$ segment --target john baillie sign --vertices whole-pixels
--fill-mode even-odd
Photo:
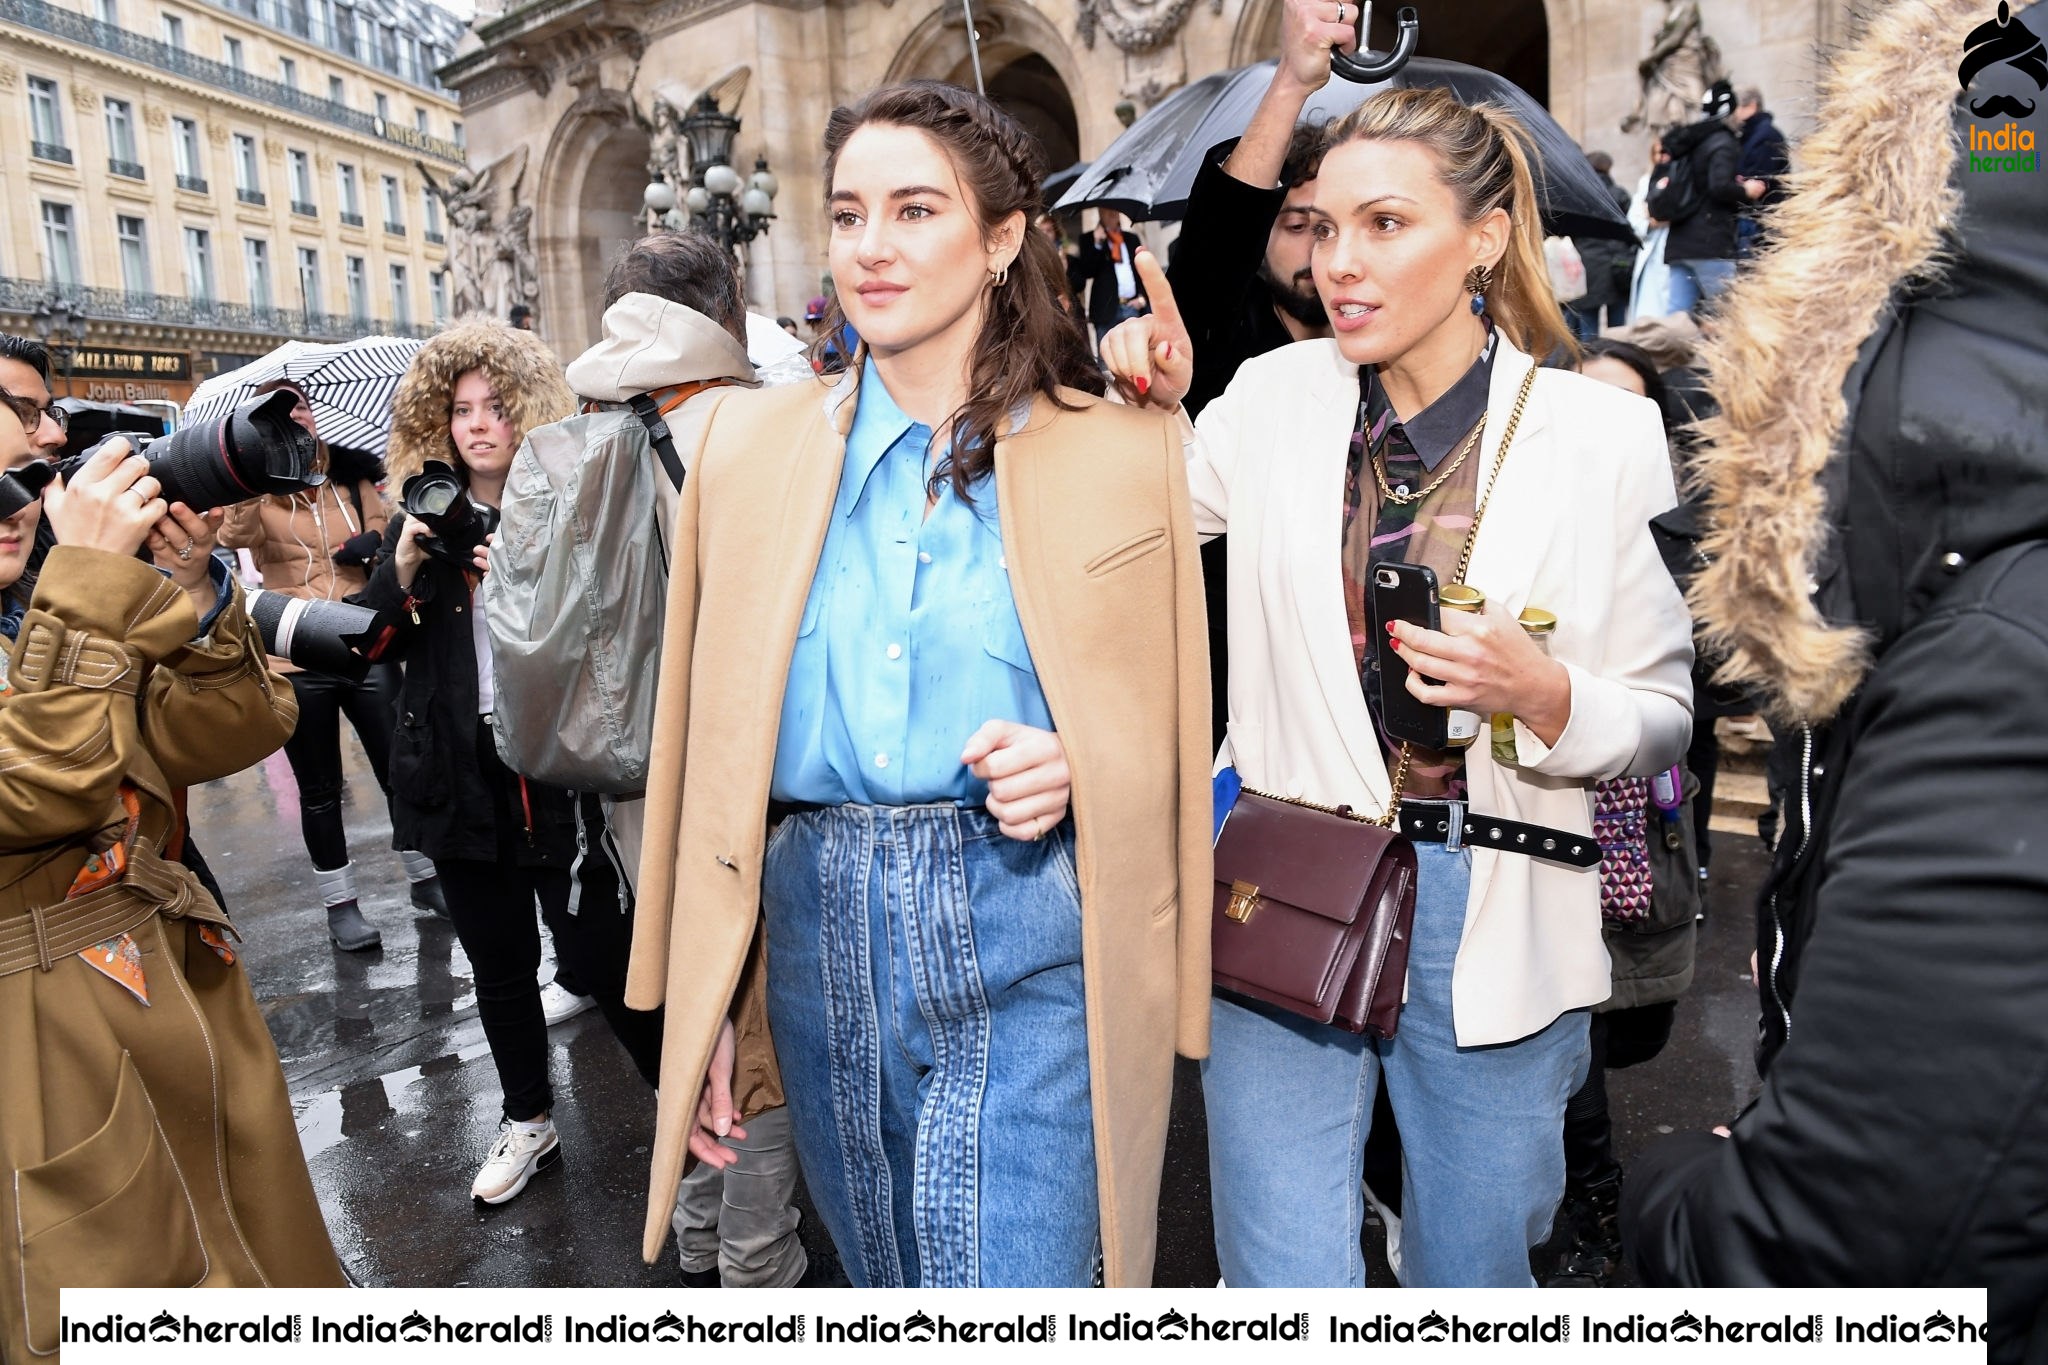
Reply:
[[[158,381],[163,382],[189,381],[192,377],[190,353],[176,352],[142,351],[96,347],[81,347],[76,349],[52,348],[52,366],[59,374],[82,379],[96,378]]]

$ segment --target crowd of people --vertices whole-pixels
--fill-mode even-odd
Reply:
[[[1873,18],[1832,68],[1797,177],[1757,93],[1717,85],[1620,209],[1646,212],[1642,249],[1581,249],[1586,292],[1557,297],[1529,135],[1508,112],[1423,88],[1379,93],[1327,127],[1300,118],[1353,29],[1329,0],[1286,0],[1280,64],[1244,135],[1209,152],[1167,264],[1112,210],[1063,254],[1032,136],[988,99],[935,81],[881,87],[833,113],[824,137],[831,288],[811,315],[815,377],[765,385],[751,363],[734,262],[706,237],[659,232],[628,247],[608,278],[600,342],[565,368],[530,329],[469,319],[428,340],[399,385],[382,469],[330,452],[321,487],[217,510],[166,500],[152,464],[116,440],[0,520],[0,788],[1,1153],[22,1238],[0,1252],[4,1344],[52,1350],[59,1284],[341,1284],[229,915],[185,828],[183,791],[286,748],[335,946],[371,947],[340,816],[339,717],[365,742],[418,907],[450,918],[469,962],[504,1114],[471,1193],[502,1204],[557,1160],[540,930],[649,1086],[656,1120],[643,1255],[675,1238],[688,1283],[793,1286],[808,1273],[792,1204],[799,1175],[853,1285],[1149,1285],[1176,1055],[1200,1059],[1217,1253],[1228,1286],[1364,1286],[1361,1230],[1375,1205],[1402,1285],[1611,1284],[1626,1260],[1647,1284],[1986,1284],[1997,1360],[2047,1348],[2048,861],[2024,827],[2048,772],[2030,692],[2048,655],[2048,461],[2033,383],[2048,355],[2048,279],[2024,179],[1961,175],[1950,144],[1870,158],[1900,126],[1970,121],[1938,46],[1957,0],[1917,0]],[[641,516],[666,548],[659,655],[637,661],[652,711],[639,787],[577,792],[501,758],[517,680],[499,642],[511,564],[490,535],[453,549],[394,503],[399,484],[442,466],[509,544],[525,511],[507,488],[522,443],[630,407],[600,457],[677,463]],[[1758,915],[1759,1091],[1727,1128],[1657,1145],[1622,1178],[1601,1076],[1657,1055],[1691,978],[1719,714],[1755,704],[1780,722],[1773,873]],[[1356,812],[1385,826],[1406,961],[1397,1024],[1353,1030],[1211,974],[1225,919],[1256,927],[1261,896],[1309,905],[1313,843],[1271,848],[1267,886],[1217,883],[1213,848],[1252,798],[1263,808]],[[378,608],[396,636],[359,685],[269,660],[217,545],[249,549],[272,589]],[[63,446],[36,342],[0,344],[0,463],[17,469]],[[1397,610],[1396,586],[1418,580],[1442,612]]]

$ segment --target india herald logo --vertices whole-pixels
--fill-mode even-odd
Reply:
[[[2048,47],[2021,21],[2012,16],[2008,0],[1999,0],[1996,18],[1973,29],[1965,38],[1965,54],[1958,73],[1961,87],[1967,94],[1975,78],[1988,71],[2001,76],[2005,67],[2018,72],[2032,82],[2035,91],[2048,90]],[[1968,105],[1973,115],[1980,119],[2029,117],[2035,110],[2037,102],[1995,89]]]

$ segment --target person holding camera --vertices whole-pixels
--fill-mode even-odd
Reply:
[[[10,473],[0,484],[12,513],[0,522],[0,621],[12,637],[0,690],[0,1007],[9,1045],[0,1051],[0,1223],[0,1354],[12,1360],[58,1352],[60,1287],[343,1286],[346,1281],[328,1238],[296,1132],[285,1079],[220,906],[176,859],[183,831],[172,793],[256,763],[284,743],[297,715],[290,689],[272,672],[232,577],[210,557],[220,516],[166,501],[151,466],[115,437],[66,479],[34,488]],[[0,464],[26,464],[35,405],[9,394],[0,417]],[[24,596],[39,526],[46,518],[57,533]]]
[[[1376,1090],[1384,1083],[1404,1139],[1402,1282],[1410,1287],[1530,1286],[1529,1247],[1545,1236],[1564,1189],[1563,1113],[1588,1067],[1589,1010],[1612,992],[1594,867],[1571,850],[1592,846],[1592,788],[1603,778],[1657,773],[1683,755],[1690,726],[1690,620],[1646,524],[1676,500],[1660,417],[1652,403],[1533,359],[1573,345],[1548,281],[1527,131],[1498,107],[1464,105],[1440,89],[1376,94],[1332,127],[1312,207],[1312,273],[1336,334],[1249,359],[1187,434],[1197,530],[1228,535],[1231,659],[1225,760],[1249,792],[1395,818],[1417,861],[1404,1002],[1392,1038],[1368,1038],[1226,991],[1213,1000],[1211,1054],[1203,1069],[1217,1246],[1225,1281],[1238,1286],[1362,1286],[1360,1168]],[[1175,411],[1193,380],[1190,340],[1156,260],[1139,253],[1155,312],[1110,334],[1103,359],[1127,400]],[[1465,748],[1407,740],[1440,707],[1472,714],[1479,736]],[[1391,611],[1380,585],[1424,582],[1443,611]],[[1476,611],[1449,611],[1454,583]],[[1541,645],[1521,622],[1550,627]]]
[[[299,724],[284,748],[298,786],[302,834],[324,902],[331,941],[345,951],[367,951],[381,946],[381,934],[361,914],[341,807],[345,787],[339,721],[345,715],[355,729],[388,803],[391,791],[388,770],[400,683],[397,666],[389,661],[372,664],[361,680],[299,668],[284,658],[272,658],[270,667],[288,679],[299,705]],[[363,589],[388,519],[377,485],[383,471],[376,459],[323,444],[319,447],[325,483],[291,494],[270,494],[230,509],[220,537],[223,547],[249,551],[262,572],[264,590],[309,600],[339,600]],[[431,859],[415,851],[403,851],[412,905],[445,918],[448,912]],[[318,439],[315,415],[305,392],[287,381],[259,387],[258,394],[284,389],[295,395],[290,419]]]
[[[547,1027],[536,975],[542,955],[535,900],[559,942],[570,934],[571,896],[620,895],[613,870],[600,850],[602,825],[595,801],[525,779],[501,763],[491,725],[496,689],[478,588],[488,567],[487,539],[514,455],[526,431],[568,417],[577,407],[557,360],[533,333],[479,320],[442,331],[420,351],[396,391],[388,466],[403,503],[386,528],[381,558],[357,602],[391,613],[399,630],[393,648],[406,664],[391,765],[394,844],[423,851],[436,863],[455,930],[471,965],[480,1016],[504,1092],[504,1125],[471,1189],[482,1203],[504,1203],[559,1157],[547,1063]]]

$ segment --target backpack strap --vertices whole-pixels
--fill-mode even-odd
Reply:
[[[665,416],[690,398],[709,389],[729,385],[731,380],[714,379],[672,386],[631,397],[626,402],[646,427],[652,444],[660,458],[673,486],[680,491],[685,478],[685,469],[675,449]]]

